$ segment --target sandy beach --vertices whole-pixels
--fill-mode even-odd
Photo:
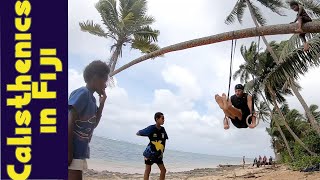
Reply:
[[[275,167],[267,166],[258,168],[251,165],[247,165],[243,168],[242,166],[238,165],[230,165],[228,166],[220,166],[216,168],[211,168],[195,169],[190,171],[174,172],[167,172],[166,179],[177,180],[186,180],[184,179],[193,180],[228,180],[232,179],[237,180],[249,179],[266,180],[271,180],[275,179],[284,180],[320,180],[320,172],[302,172],[290,170],[287,166],[283,165],[278,165]],[[143,174],[138,173],[134,174],[121,173],[106,171],[97,171],[90,169],[92,170],[87,170],[84,174],[84,180],[107,180],[126,179],[130,179],[134,180],[143,179]],[[153,173],[149,176],[151,180],[155,180],[159,178],[159,173]]]

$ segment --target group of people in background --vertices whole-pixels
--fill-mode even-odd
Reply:
[[[270,156],[268,161],[267,162],[267,157],[265,156],[262,158],[259,154],[259,158],[255,158],[253,164],[253,166],[257,165],[255,166],[259,167],[263,165],[265,166],[266,165],[272,165],[274,164],[272,156]]]

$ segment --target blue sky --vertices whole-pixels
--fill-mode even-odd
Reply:
[[[214,101],[213,96],[227,91],[231,41],[170,53],[158,59],[145,61],[126,70],[115,76],[116,86],[107,89],[108,97],[103,115],[103,119],[95,131],[95,135],[132,142],[139,144],[146,144],[149,140],[134,135],[137,131],[153,123],[153,114],[157,111],[162,111],[166,117],[165,127],[170,138],[166,148],[184,151],[217,155],[254,157],[260,155],[273,155],[273,151],[270,147],[270,138],[265,131],[266,124],[262,123],[255,129],[240,130],[233,127],[227,131],[223,130],[222,120],[223,114]],[[219,1],[203,0],[148,0],[148,14],[154,16],[156,21],[153,27],[160,30],[159,45],[162,47],[180,42],[242,28],[254,27],[247,10],[245,14],[242,26],[237,23],[230,25],[224,24],[224,20],[237,0],[224,1],[219,4],[214,4]],[[90,61],[97,59],[106,60],[110,57],[110,48],[112,41],[81,32],[78,23],[89,19],[102,24],[99,15],[94,7],[97,0],[69,0],[69,93],[73,90],[84,84],[81,72]],[[300,84],[304,88],[301,92],[309,104],[320,102],[316,86],[320,88],[320,84],[314,84],[315,78],[320,75],[319,69],[312,71],[301,79]],[[267,10],[262,10],[269,24],[278,24],[291,22],[294,18],[295,12],[286,11],[287,17],[280,17]],[[233,68],[235,71],[242,62],[239,50],[240,44],[248,45],[258,38],[239,39]],[[125,49],[117,67],[141,56],[138,51]],[[302,109],[294,97],[288,97],[290,107]],[[270,41],[287,39],[291,35],[266,37]],[[240,81],[232,81],[232,87]]]

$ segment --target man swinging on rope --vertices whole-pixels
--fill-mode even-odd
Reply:
[[[223,93],[221,97],[217,94],[215,95],[215,99],[218,104],[220,107],[224,112],[226,117],[224,118],[230,118],[234,126],[238,128],[247,128],[248,126],[246,122],[247,117],[252,114],[253,114],[253,104],[252,96],[247,94],[248,93],[244,93],[244,86],[238,83],[235,87],[235,95],[231,96],[231,97],[227,102],[226,94]],[[250,128],[254,128],[256,125],[256,117],[253,115],[248,119],[249,127]],[[224,129],[229,129],[229,124],[227,119],[225,119],[224,124]]]

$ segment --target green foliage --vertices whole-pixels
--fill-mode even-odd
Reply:
[[[320,163],[320,156],[316,156],[302,155],[304,156],[300,156],[299,159],[294,161],[295,162],[290,163],[290,166],[295,170],[300,170],[314,165],[318,163]]]
[[[317,133],[313,131],[309,131],[304,138],[300,139],[310,148],[310,150],[318,154],[318,156],[310,156],[307,151],[296,142],[293,145],[293,151],[295,159],[293,162],[288,161],[287,152],[282,152],[284,158],[283,162],[289,164],[294,170],[298,170],[312,166],[318,163],[320,163],[320,138],[317,134]]]

